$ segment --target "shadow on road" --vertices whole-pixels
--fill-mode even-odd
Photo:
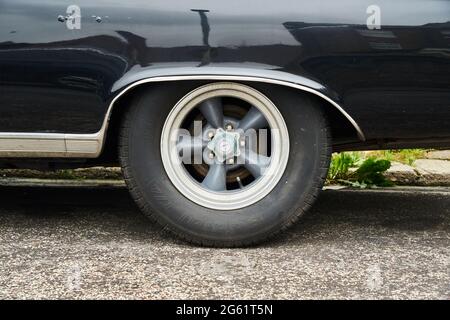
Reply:
[[[302,241],[346,239],[353,237],[367,237],[380,238],[403,232],[450,232],[450,198],[448,194],[442,194],[419,192],[341,191],[328,190],[323,192],[313,209],[296,225],[278,239],[266,245],[273,246]],[[126,189],[118,188],[58,188],[28,187],[0,187],[0,221],[19,221],[23,224],[31,224],[38,229],[40,224],[47,226],[52,224],[67,225],[89,221],[87,228],[95,228],[99,233],[112,232],[116,229],[141,239],[150,236],[159,237],[166,242],[167,237],[159,232],[159,228],[153,222],[146,219],[135,205]]]

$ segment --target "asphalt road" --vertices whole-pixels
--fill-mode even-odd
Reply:
[[[141,215],[130,199],[125,189],[0,187],[0,298],[142,298],[146,299],[177,298],[253,298],[257,299],[312,298],[425,298],[450,299],[450,192],[325,191],[316,206],[304,220],[279,238],[258,248],[223,250],[194,247],[172,239]]]

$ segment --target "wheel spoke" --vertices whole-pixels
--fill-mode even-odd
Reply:
[[[271,161],[271,158],[266,156],[261,155],[253,151],[249,150],[242,154],[244,158],[244,166],[253,176],[256,179],[263,175],[265,171],[269,166]]]
[[[184,157],[193,155],[198,154],[201,156],[204,148],[206,147],[208,141],[204,141],[200,136],[197,137],[193,137],[188,135],[180,135],[181,138],[177,144],[177,150],[180,155]]]
[[[200,104],[199,108],[201,112],[206,119],[209,124],[214,128],[218,128],[223,127],[223,107],[221,98],[217,97],[218,98],[212,98],[205,101]]]
[[[215,163],[210,166],[210,167],[207,175],[202,183],[203,186],[208,189],[215,191],[226,191],[226,172],[225,165],[220,163]]]
[[[239,129],[241,129],[245,131],[249,129],[253,129],[255,130],[267,127],[268,125],[267,121],[263,114],[255,107],[252,107],[247,113],[245,117],[240,121],[239,125]]]

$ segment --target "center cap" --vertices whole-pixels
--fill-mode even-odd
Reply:
[[[212,151],[213,151],[218,161],[223,162],[231,158],[236,157],[240,155],[239,142],[240,138],[240,134],[237,132],[232,132],[226,131],[221,128],[216,131],[214,138],[208,143],[207,148]]]
[[[220,153],[224,154],[228,154],[231,152],[232,152],[233,147],[227,139],[223,139],[225,140],[221,140],[216,147],[216,151],[219,150],[220,150]]]

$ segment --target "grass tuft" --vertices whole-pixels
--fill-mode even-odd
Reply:
[[[358,152],[346,152],[333,155],[329,172],[328,179],[328,184],[340,184],[349,185],[353,187],[363,188],[384,187],[393,185],[394,184],[383,175],[391,166],[390,160],[386,159],[378,159],[372,156],[367,158],[364,157],[364,153]]]

